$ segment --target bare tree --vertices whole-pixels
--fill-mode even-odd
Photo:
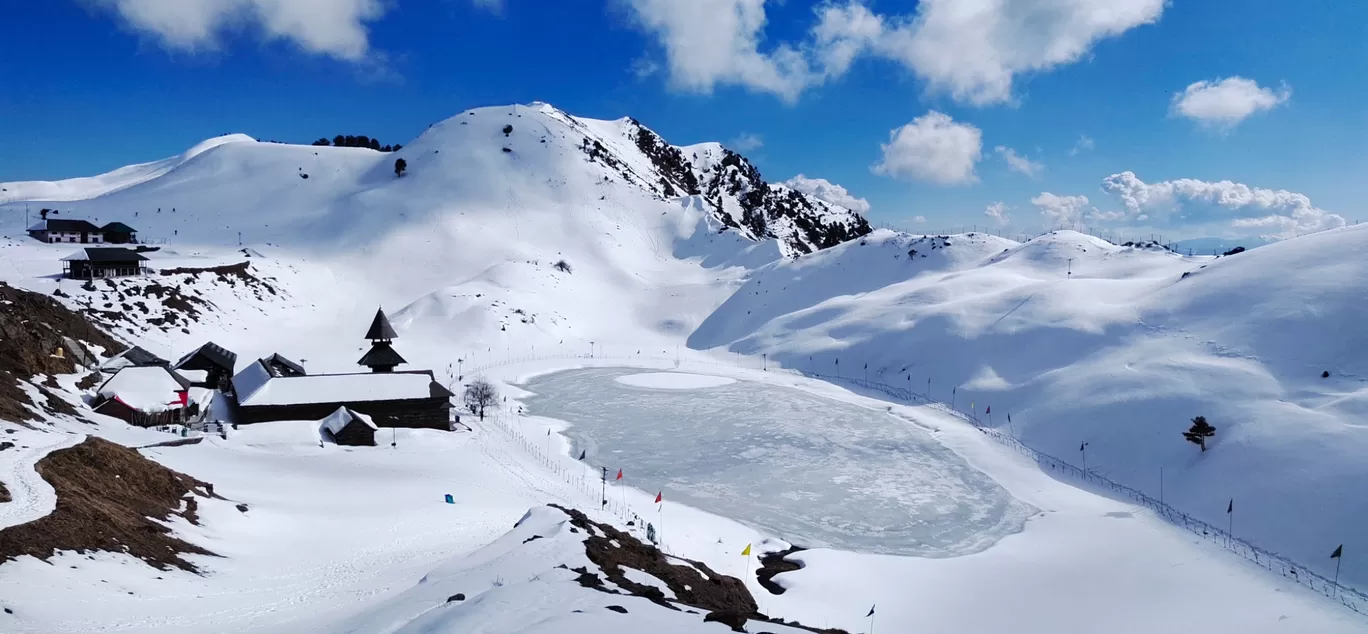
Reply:
[[[467,385],[464,394],[464,402],[468,409],[479,416],[480,420],[483,421],[485,408],[495,403],[498,397],[496,389],[490,382],[482,378],[476,378]]]

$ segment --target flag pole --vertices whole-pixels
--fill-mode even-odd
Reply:
[[[1340,566],[1342,562],[1342,556],[1336,558],[1337,564],[1336,571],[1334,579],[1334,584],[1338,586],[1338,577],[1340,570]]]

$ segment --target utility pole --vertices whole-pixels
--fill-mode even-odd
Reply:
[[[1068,268],[1067,275],[1070,279],[1071,277],[1071,263],[1073,258],[1069,258],[1068,261]]]
[[[1089,443],[1087,442],[1082,442],[1080,446],[1080,451],[1082,454],[1082,459],[1083,471],[1085,475],[1087,474],[1086,457],[1086,448]]]
[[[767,353],[762,353],[762,371],[767,371]]]
[[[602,470],[602,479],[601,502],[601,510],[605,507],[607,502],[606,495],[607,467],[603,465]]]
[[[1161,505],[1164,504],[1164,478],[1163,467],[1161,464],[1159,467],[1160,489],[1160,499]]]

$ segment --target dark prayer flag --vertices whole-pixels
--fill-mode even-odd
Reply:
[[[1228,504],[1227,513],[1229,514],[1233,513],[1233,497]]]
[[[1333,559],[1337,559],[1341,558],[1342,554],[1342,550],[1343,546],[1341,545],[1337,547],[1330,557]]]
[[[988,406],[985,411],[986,414],[990,414],[991,412],[991,406]]]
[[[579,455],[579,460],[582,461],[586,459],[587,450],[582,450],[582,452],[580,456]]]
[[[871,608],[866,617],[870,617],[874,615],[875,611],[875,605],[871,605]]]

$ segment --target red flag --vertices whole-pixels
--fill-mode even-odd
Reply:
[[[617,472],[616,480],[620,480],[623,479],[623,473],[622,469],[619,469],[618,474]]]
[[[663,498],[662,497],[663,491],[659,492],[655,500],[655,503],[661,503]]]

